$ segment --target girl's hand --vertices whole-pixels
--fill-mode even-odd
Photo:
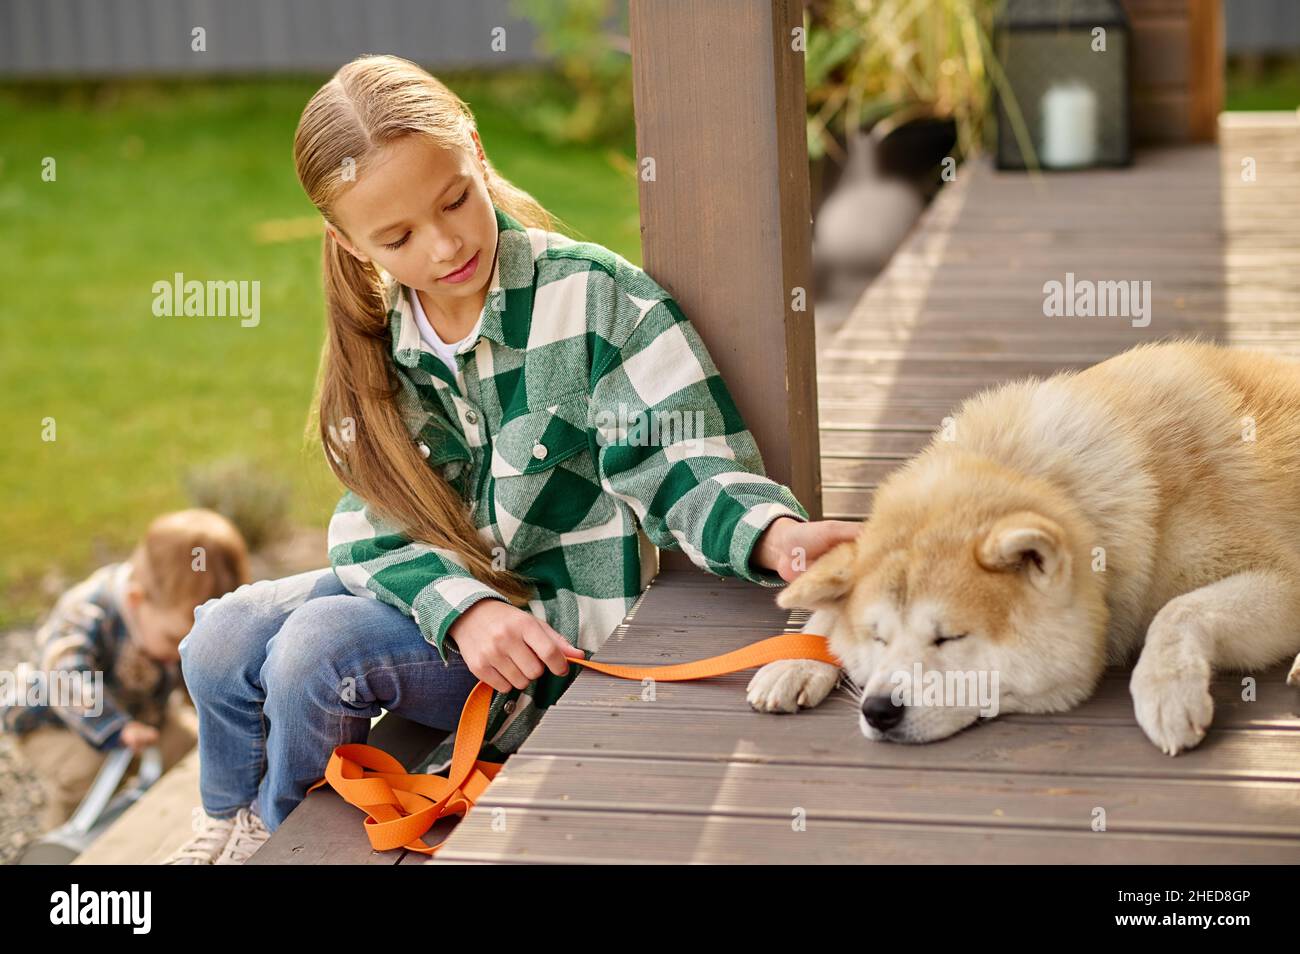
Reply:
[[[530,613],[497,599],[483,599],[475,603],[452,624],[448,631],[472,673],[497,691],[506,692],[512,687],[522,689],[549,669],[556,675],[568,675],[567,657],[585,658],[585,653],[573,645],[546,623]]]
[[[751,561],[760,568],[777,572],[785,582],[791,582],[826,552],[841,543],[855,539],[863,527],[859,522],[833,520],[801,521],[788,517],[781,517],[769,524],[752,551]]]
[[[160,731],[154,727],[138,721],[132,720],[123,727],[120,737],[122,744],[137,753],[159,741]]]

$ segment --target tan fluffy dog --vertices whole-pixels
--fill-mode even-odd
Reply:
[[[879,487],[860,537],[827,553],[776,597],[780,607],[816,610],[805,630],[825,634],[861,699],[861,729],[868,738],[917,743],[941,739],[995,712],[1066,711],[1091,695],[1105,666],[1138,658],[1130,683],[1138,722],[1154,744],[1171,755],[1199,744],[1212,720],[1211,675],[1217,669],[1250,670],[1275,664],[1300,650],[1300,362],[1267,354],[1184,341],[1140,346],[1081,372],[1010,383],[968,398],[944,432]],[[792,711],[821,702],[839,680],[839,669],[810,661],[782,661],[761,668],[748,685],[749,702],[763,711]],[[993,675],[994,704],[901,694],[902,674]],[[1300,657],[1287,682],[1300,686]]]

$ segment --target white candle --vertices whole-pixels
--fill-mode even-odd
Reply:
[[[1043,95],[1041,106],[1042,125],[1041,162],[1044,166],[1061,168],[1091,165],[1096,160],[1098,153],[1098,106],[1096,93],[1080,81],[1056,82]]]

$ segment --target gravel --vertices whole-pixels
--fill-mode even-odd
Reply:
[[[39,822],[45,801],[43,790],[36,779],[23,765],[18,755],[13,737],[5,732],[0,732],[0,864],[14,864],[28,843],[40,836]],[[34,653],[34,630],[29,628],[0,632],[0,670],[13,671],[19,663],[32,658]]]

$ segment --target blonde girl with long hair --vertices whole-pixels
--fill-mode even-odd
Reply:
[[[494,689],[482,759],[504,762],[581,669],[566,659],[591,657],[626,614],[657,569],[657,546],[681,549],[704,570],[774,588],[793,578],[795,553],[808,563],[858,531],[855,522],[812,521],[789,489],[765,477],[761,457],[697,333],[668,293],[640,269],[600,245],[569,239],[539,203],[492,167],[468,105],[420,66],[394,56],[364,56],[345,65],[306,103],[293,143],[300,184],[323,218],[326,333],[311,429],[345,491],[329,524],[329,567],[287,578],[255,583],[202,606],[181,648],[183,673],[199,714],[201,809],[195,835],[168,862],[240,864],[277,828],[321,776],[335,746],[366,741],[372,718],[385,709],[430,726],[454,731],[465,699],[480,679]],[[455,731],[413,771],[446,769]]]

